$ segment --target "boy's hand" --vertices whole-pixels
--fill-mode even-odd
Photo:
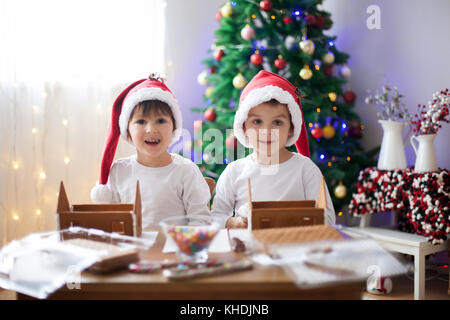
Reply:
[[[242,217],[238,216],[240,217],[231,217],[227,220],[226,224],[226,228],[231,228],[229,229],[238,228],[247,228],[248,226],[248,222],[247,218]]]

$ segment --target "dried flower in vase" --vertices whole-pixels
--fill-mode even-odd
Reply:
[[[418,105],[419,112],[414,115],[414,118],[411,122],[413,126],[413,131],[415,135],[436,134],[437,132],[442,126],[439,122],[443,122],[450,123],[450,122],[447,118],[449,114],[450,100],[450,94],[448,88],[447,89],[434,93],[432,97],[432,101],[428,101],[428,106],[422,105]]]
[[[378,90],[375,94],[369,93],[365,100],[365,104],[376,104],[378,109],[377,116],[379,120],[404,121],[412,121],[412,115],[408,111],[405,104],[402,100],[403,95],[399,93],[397,87],[392,88],[388,85],[383,85],[381,94]]]

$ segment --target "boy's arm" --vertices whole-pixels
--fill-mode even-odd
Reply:
[[[182,199],[185,209],[187,215],[210,215],[209,205],[210,197],[210,191],[208,185],[205,180],[198,167],[193,163],[192,164],[189,169],[190,169],[184,177],[183,182],[183,199]]]
[[[304,190],[305,192],[305,198],[308,200],[317,200],[318,195],[320,186],[322,179],[322,173],[318,167],[311,161],[310,165],[302,167],[304,168],[302,173]],[[326,195],[327,207],[325,211],[324,222],[326,224],[334,225],[336,220],[334,208],[326,183],[325,184],[325,191]]]
[[[118,184],[123,180],[121,176],[121,173],[122,173],[123,176],[123,170],[121,171],[121,167],[117,163],[113,163],[112,167],[111,167],[109,179],[107,184],[112,191],[113,195],[113,198],[112,203],[121,203],[120,195],[119,190]],[[135,187],[132,189],[136,189],[136,188],[135,184],[133,187]]]
[[[233,211],[235,204],[235,194],[232,182],[233,180],[231,176],[232,172],[231,168],[232,164],[229,164],[220,176],[217,183],[215,195],[212,207],[212,215],[214,220],[218,221],[222,228],[225,228],[227,220],[233,215]]]

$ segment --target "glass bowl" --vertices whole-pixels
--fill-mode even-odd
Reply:
[[[177,256],[184,262],[205,263],[208,259],[208,248],[214,238],[219,230],[219,224],[214,221],[210,216],[193,215],[189,216],[179,216],[169,217],[161,220],[160,225],[166,238],[167,239],[171,239],[175,242],[177,249]]]

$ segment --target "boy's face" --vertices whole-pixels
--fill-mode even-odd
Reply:
[[[141,159],[153,160],[159,157],[167,154],[167,149],[171,142],[173,129],[174,129],[172,120],[170,116],[155,112],[148,112],[147,114],[143,114],[141,107],[136,107],[132,117],[129,122],[128,129],[130,138],[136,147],[138,155]]]
[[[279,153],[280,150],[285,147],[287,141],[293,134],[293,128],[289,111],[286,105],[280,104],[275,104],[263,103],[250,110],[247,119],[244,123],[244,131],[252,148],[267,154],[267,156],[273,156],[274,152]]]

